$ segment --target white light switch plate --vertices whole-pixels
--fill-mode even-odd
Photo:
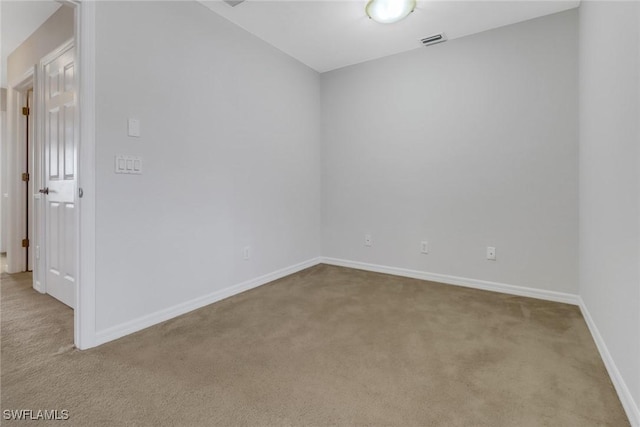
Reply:
[[[128,121],[128,136],[135,137],[140,137],[141,130],[140,129],[140,121],[139,119],[129,118]]]
[[[115,174],[142,174],[142,158],[138,156],[122,155],[115,155]]]

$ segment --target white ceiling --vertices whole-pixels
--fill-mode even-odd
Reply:
[[[219,0],[200,2],[210,9],[319,72],[323,72],[366,61],[418,48],[424,48],[418,40],[436,33],[445,32],[449,40],[491,29],[558,12],[579,6],[580,0],[543,1],[509,0],[495,1],[418,1],[416,10],[402,21],[395,24],[378,24],[366,16],[364,9],[367,1],[353,0],[297,0],[289,1],[247,0],[234,8]]]
[[[421,47],[420,39],[432,34],[443,32],[451,39],[577,7],[580,0],[543,0],[531,1],[523,0],[419,1],[416,10],[404,20],[395,24],[379,24],[369,19],[364,12],[365,0],[279,0],[248,0],[234,8],[219,0],[201,2],[208,8],[252,33],[319,72],[323,72]],[[1,0],[0,5],[0,24],[2,72],[1,86],[6,87],[6,61],[9,54],[16,48],[62,5],[54,0],[34,1],[13,1]]]
[[[44,1],[12,1],[2,0],[0,3],[0,43],[2,66],[2,78],[0,83],[2,87],[6,87],[6,65],[7,57],[54,13],[62,5],[54,0]]]

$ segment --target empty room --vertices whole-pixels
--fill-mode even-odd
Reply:
[[[1,179],[0,408],[2,425],[154,426],[640,426],[640,2],[630,1],[229,0],[211,1],[1,1],[0,6],[2,54]]]

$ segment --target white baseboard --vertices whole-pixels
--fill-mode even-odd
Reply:
[[[581,297],[579,299],[579,306],[593,338],[599,351],[620,400],[632,427],[640,427],[640,410],[615,363],[595,323]]]
[[[43,288],[42,284],[40,281],[36,280],[34,283],[33,288],[38,292],[42,294],[44,294],[46,293],[44,289]],[[35,271],[34,274],[35,276]]]
[[[579,305],[579,295],[512,285],[468,278],[407,269],[333,258],[322,257],[321,262],[326,264],[351,268],[381,273],[424,280],[502,293],[539,299],[575,305]]]
[[[181,315],[240,293],[257,287],[316,265],[320,263],[321,258],[317,257],[264,275],[203,296],[176,305],[113,327],[97,332],[95,338],[95,345],[99,345],[122,337]]]

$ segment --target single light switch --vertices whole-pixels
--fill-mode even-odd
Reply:
[[[125,170],[125,160],[124,156],[118,155],[116,156],[115,157],[115,173],[117,174],[126,173]]]
[[[128,121],[128,136],[135,137],[140,137],[140,121],[139,119],[129,118]]]

